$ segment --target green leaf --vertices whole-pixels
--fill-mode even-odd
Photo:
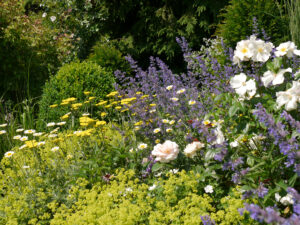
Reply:
[[[230,117],[234,116],[239,109],[240,108],[236,105],[238,104],[235,104],[231,106],[229,110],[229,115]]]
[[[276,186],[277,186],[285,190],[288,188],[288,185],[286,184],[281,180],[280,182],[276,183],[275,182]]]
[[[163,168],[164,166],[164,164],[159,163],[155,163],[152,168],[152,171],[155,172]]]
[[[297,173],[296,175],[295,173],[294,176],[290,178],[288,182],[289,186],[293,187],[298,177]]]
[[[276,57],[273,62],[273,63],[275,70],[281,69],[280,68],[282,64],[282,57]]]
[[[255,162],[254,158],[249,156],[247,159],[247,161],[246,161],[248,165],[252,167],[252,165],[253,167]]]
[[[275,67],[273,63],[274,62],[267,62],[267,64],[266,65],[268,70],[275,72]]]

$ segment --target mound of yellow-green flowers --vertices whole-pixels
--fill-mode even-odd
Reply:
[[[103,185],[94,185],[91,191],[82,187],[88,184],[82,179],[79,184],[80,188],[74,187],[70,192],[69,199],[77,199],[76,203],[71,206],[63,205],[59,206],[54,204],[52,209],[56,212],[50,224],[83,224],[120,224],[124,225],[143,224],[159,225],[164,224],[187,224],[191,225],[202,224],[201,216],[209,215],[217,224],[256,224],[246,214],[240,215],[238,209],[243,207],[244,200],[241,199],[241,194],[238,188],[232,190],[231,195],[225,197],[220,200],[220,204],[216,204],[215,199],[207,194],[199,194],[197,189],[199,182],[199,174],[183,171],[176,174],[168,173],[167,179],[159,178],[151,185],[146,184],[136,177],[132,170],[127,171],[121,170],[119,174],[111,179],[110,183]]]

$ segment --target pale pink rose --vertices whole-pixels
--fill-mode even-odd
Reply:
[[[197,151],[205,146],[203,143],[199,142],[193,142],[189,144],[188,144],[184,150],[184,154],[188,157],[192,158],[196,155]]]
[[[177,158],[179,151],[178,145],[174,142],[168,140],[161,144],[156,144],[158,145],[154,146],[154,150],[152,151],[152,155],[155,156],[156,156],[156,160],[160,162],[166,162],[166,163]]]

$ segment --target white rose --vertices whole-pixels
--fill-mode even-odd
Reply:
[[[184,154],[188,157],[193,158],[196,154],[197,151],[205,146],[203,143],[199,142],[194,142],[192,143],[187,145],[185,149],[184,150]]]
[[[154,150],[152,151],[152,155],[155,156],[156,156],[156,160],[162,162],[166,162],[166,163],[177,158],[179,151],[178,145],[174,142],[168,140],[161,144],[156,144],[158,145],[154,146]]]

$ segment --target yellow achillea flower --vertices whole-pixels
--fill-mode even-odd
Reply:
[[[126,109],[124,109],[120,112],[125,112],[129,110],[127,107]]]
[[[132,101],[136,100],[136,97],[131,97],[133,98],[126,98],[121,100],[121,105],[129,105]]]
[[[105,108],[111,108],[113,106],[111,105],[106,105]]]
[[[143,97],[142,95],[140,99],[144,99],[149,97],[149,95],[143,95]]]
[[[85,104],[90,103],[90,101],[86,101],[84,102]]]
[[[97,97],[92,96],[90,97],[89,98],[90,101],[96,98]]]
[[[75,110],[76,110],[84,104],[80,103],[74,103],[76,104],[72,104],[72,108]]]
[[[92,92],[88,91],[84,91],[85,96],[86,95],[88,95]]]
[[[101,126],[106,125],[106,121],[96,121],[95,127],[97,127]]]
[[[64,120],[68,119],[71,113],[72,112],[68,112],[68,113],[60,117],[62,119],[60,120]]]
[[[138,121],[140,122],[137,122],[133,125],[135,126],[139,126],[143,124],[143,121]]]
[[[50,108],[54,108],[58,106],[58,104],[54,104],[49,106]]]
[[[120,106],[116,106],[115,109],[119,110],[123,107]]]
[[[142,92],[136,92],[136,95],[138,95],[142,94]]]
[[[94,119],[87,117],[80,117],[79,119],[81,127],[82,126],[87,126],[92,124],[96,122]]]
[[[117,93],[119,92],[116,91],[112,92],[105,96],[108,97],[112,97],[119,94]]]
[[[154,104],[150,104],[151,107],[153,107],[157,105],[153,103]]]
[[[63,105],[62,106],[70,104],[70,102],[63,102],[59,105]]]
[[[108,114],[105,112],[101,112],[100,116],[103,117],[104,117]]]
[[[109,104],[114,105],[118,104],[118,101],[114,101]]]
[[[96,106],[99,106],[104,105],[108,102],[106,101],[102,101],[96,104]]]

